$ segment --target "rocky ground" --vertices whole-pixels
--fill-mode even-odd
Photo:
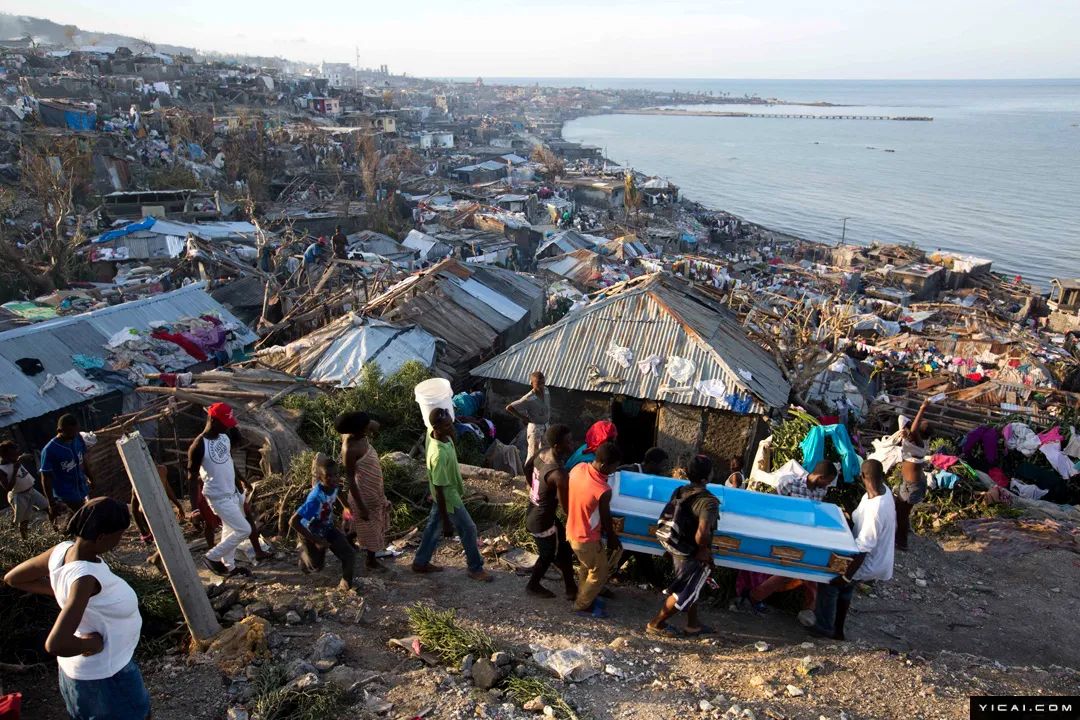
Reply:
[[[614,582],[609,619],[600,621],[573,616],[565,599],[538,600],[523,594],[524,579],[493,560],[494,584],[467,580],[460,543],[445,542],[436,559],[448,571],[421,577],[408,571],[409,552],[390,564],[390,571],[361,578],[358,594],[338,592],[335,559],[321,575],[301,575],[291,548],[280,549],[280,559],[259,565],[252,579],[232,579],[212,591],[222,616],[231,623],[251,614],[269,619],[269,651],[297,677],[316,673],[300,682],[335,682],[351,689],[351,706],[344,717],[519,718],[539,716],[542,706],[530,712],[497,691],[481,691],[456,667],[428,666],[388,641],[411,635],[404,609],[418,601],[456,610],[461,623],[484,630],[512,659],[513,673],[542,675],[530,657],[537,648],[581,647],[597,674],[579,683],[551,681],[581,718],[795,718],[841,720],[863,718],[967,718],[969,696],[979,694],[1075,694],[1080,684],[1080,643],[1074,642],[1080,600],[1080,556],[1076,548],[1025,546],[953,536],[914,539],[912,552],[898,555],[894,580],[858,594],[850,617],[847,644],[810,639],[790,613],[779,610],[758,616],[706,602],[703,618],[720,631],[709,639],[659,640],[641,632],[661,600],[658,591],[629,583]],[[252,692],[248,668],[226,675],[205,655],[176,652],[142,663],[158,720],[216,720]],[[64,718],[51,671],[16,677],[25,698],[25,718]],[[327,633],[343,641],[316,670],[303,664],[334,643]]]

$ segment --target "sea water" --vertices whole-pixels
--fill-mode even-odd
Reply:
[[[1080,80],[936,81],[864,81],[523,79],[516,82],[607,88],[726,92],[736,98],[752,95],[804,102],[829,102],[846,107],[719,105],[699,109],[798,114],[932,116],[933,122],[610,115],[586,117],[566,123],[564,138],[602,147],[610,159],[679,184],[686,197],[778,230],[816,241],[914,243],[925,250],[944,249],[992,259],[995,269],[1022,276],[1046,289],[1050,277],[1080,277]]]

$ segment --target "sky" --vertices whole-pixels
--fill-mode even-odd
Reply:
[[[68,0],[4,0],[4,12],[40,17],[94,31],[106,31],[211,51],[285,57],[305,61],[355,62],[357,47],[362,68],[387,64],[392,72],[431,77],[558,77],[868,79],[1080,78],[1080,0],[457,0],[392,2],[307,0],[171,0],[167,3],[127,0],[83,2]]]

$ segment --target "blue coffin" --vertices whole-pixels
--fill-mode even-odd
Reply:
[[[714,559],[717,565],[826,583],[844,570],[858,551],[846,520],[838,506],[802,498],[787,497],[709,484],[708,488],[719,500],[719,517],[713,540]],[[658,555],[665,553],[655,538],[656,523],[674,490],[688,481],[631,472],[618,472],[609,477],[612,492],[611,509],[616,529],[626,550]]]

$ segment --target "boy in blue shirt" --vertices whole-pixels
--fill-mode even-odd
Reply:
[[[65,414],[58,419],[57,434],[42,450],[40,467],[43,487],[46,496],[52,499],[54,503],[73,512],[81,508],[88,496],[92,479],[85,462],[87,447],[79,432],[79,421],[74,415]]]
[[[290,527],[298,533],[300,554],[299,567],[306,574],[324,568],[327,548],[337,556],[342,566],[342,579],[338,586],[343,591],[351,590],[353,584],[355,561],[355,550],[346,537],[335,525],[334,510],[338,497],[339,481],[336,469],[323,453],[317,453],[312,464],[313,486],[305,501],[290,518]]]

